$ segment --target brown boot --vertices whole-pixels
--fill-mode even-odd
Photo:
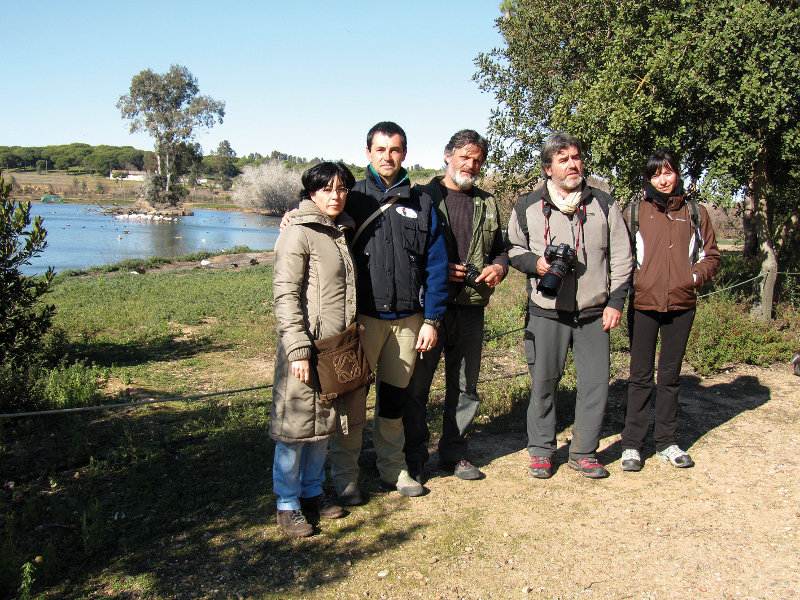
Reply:
[[[308,522],[300,510],[277,510],[277,522],[287,534],[296,537],[307,537],[313,534],[313,527]]]

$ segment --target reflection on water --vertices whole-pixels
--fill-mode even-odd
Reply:
[[[255,250],[271,250],[278,235],[279,218],[224,211],[194,210],[194,216],[180,217],[173,221],[133,220],[119,220],[111,216],[102,214],[97,206],[34,203],[31,212],[32,216],[42,216],[48,245],[42,254],[21,270],[27,275],[43,273],[50,265],[58,272],[69,269],[85,269],[97,265],[111,264],[132,258],[175,257],[199,251],[215,252],[239,246],[247,246]]]

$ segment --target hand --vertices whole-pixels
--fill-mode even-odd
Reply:
[[[505,275],[505,270],[501,265],[493,264],[485,267],[481,273],[476,279],[476,282],[485,282],[485,284],[491,288],[493,288],[501,282]]]
[[[418,337],[418,340],[415,349],[420,352],[425,352],[434,348],[438,340],[438,334],[436,328],[426,323],[421,327]]]
[[[621,311],[608,307],[606,307],[603,312],[603,330],[608,331],[618,326],[621,321],[621,317],[622,315]]]
[[[448,268],[449,280],[453,282],[460,283],[464,280],[466,273],[466,266],[456,263],[448,263]]]
[[[537,271],[539,276],[543,276],[550,268],[551,265],[546,260],[543,256],[538,259],[537,264]]]
[[[304,383],[308,383],[309,379],[310,368],[310,364],[308,359],[303,359],[301,360],[291,361],[291,371],[294,376]]]
[[[279,231],[281,232],[288,226],[289,222],[290,215],[299,209],[295,208],[290,211],[286,212],[283,216],[279,226]]]

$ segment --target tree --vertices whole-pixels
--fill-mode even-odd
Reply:
[[[232,148],[228,140],[224,140],[219,143],[217,150],[213,155],[213,165],[214,171],[219,179],[222,190],[230,190],[232,186],[232,180],[239,172],[235,164],[236,153]]]
[[[155,140],[155,151],[157,163],[157,173],[164,183],[163,192],[168,201],[174,203],[175,196],[171,194],[172,179],[174,174],[175,160],[181,144],[189,144],[194,140],[196,129],[209,128],[216,122],[222,123],[224,115],[224,103],[199,94],[197,80],[185,67],[173,65],[166,74],[158,74],[149,69],[142,71],[133,77],[129,93],[121,96],[117,104],[123,118],[131,121],[130,132],[145,131]]]
[[[0,174],[0,364],[23,361],[36,349],[40,347],[41,339],[50,327],[54,306],[40,303],[40,298],[47,292],[54,275],[52,267],[41,277],[29,277],[21,274],[20,267],[30,264],[30,259],[40,254],[46,246],[46,231],[43,227],[41,217],[36,217],[31,228],[30,202],[23,202],[16,206],[10,197],[11,186],[6,184]]]
[[[300,174],[286,167],[281,161],[268,161],[257,165],[246,165],[234,184],[233,196],[234,202],[241,207],[264,210],[272,214],[280,215],[297,203],[297,191],[301,188]]]
[[[510,193],[529,186],[540,177],[537,150],[551,130],[566,129],[586,142],[586,160],[593,170],[609,180],[624,203],[640,191],[643,160],[655,149],[664,146],[683,155],[685,176],[703,199],[730,204],[733,198],[747,196],[763,257],[761,292],[756,314],[769,319],[779,255],[797,235],[800,212],[797,201],[783,202],[800,182],[800,13],[796,1],[752,0],[670,0],[660,3],[632,0],[589,3],[583,1],[505,0],[497,24],[506,46],[476,58],[480,87],[495,94],[499,105],[492,113],[489,134],[493,149],[490,161],[500,173],[500,191]]]

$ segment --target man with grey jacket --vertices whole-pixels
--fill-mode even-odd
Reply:
[[[519,197],[511,216],[508,229],[510,265],[527,275],[528,317],[525,334],[525,347],[532,383],[527,419],[528,449],[531,459],[529,474],[536,478],[552,477],[552,456],[556,449],[556,429],[555,406],[557,386],[563,372],[568,348],[572,346],[578,381],[575,417],[567,466],[592,479],[607,477],[609,473],[596,457],[608,394],[610,352],[609,331],[619,324],[632,270],[632,256],[627,228],[617,205],[610,195],[587,184],[584,180],[580,141],[565,132],[555,132],[545,142],[540,155],[545,182],[541,187]]]

